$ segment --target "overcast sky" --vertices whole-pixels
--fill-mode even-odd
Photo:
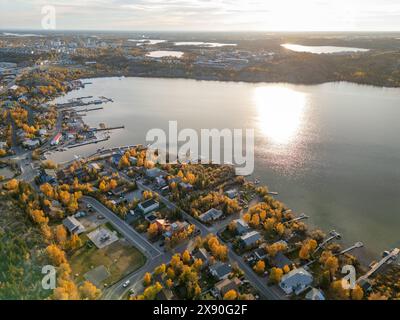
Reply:
[[[41,10],[43,6],[52,5],[56,8],[56,17],[57,29],[125,30],[198,30],[202,31],[221,30],[309,31],[400,31],[400,0],[52,0],[0,0],[0,29],[40,29],[42,17]]]

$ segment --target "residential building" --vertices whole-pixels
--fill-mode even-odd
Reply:
[[[143,214],[147,214],[153,211],[158,209],[159,207],[159,203],[153,199],[150,199],[138,204],[138,208]]]
[[[252,231],[245,234],[240,237],[240,241],[243,247],[251,247],[257,244],[257,242],[261,240],[261,234],[257,231]]]
[[[234,199],[238,194],[237,190],[233,189],[231,190],[229,190],[224,193],[231,199]]]
[[[278,252],[274,257],[270,257],[269,260],[269,262],[272,266],[283,269],[286,265],[287,266],[291,267],[293,265],[293,261],[292,261],[285,256],[284,253],[280,252]]]
[[[137,164],[137,158],[132,156],[130,156],[129,159],[131,165],[134,166]]]
[[[63,224],[71,234],[79,234],[85,231],[85,227],[74,217],[73,216],[69,216],[63,220]]]
[[[214,221],[220,218],[223,214],[224,213],[220,210],[213,208],[200,215],[199,218],[202,222],[209,222]]]
[[[189,227],[189,222],[188,224],[185,220],[184,222],[177,221],[173,223],[172,223],[168,229],[163,235],[165,238],[169,238],[173,236],[173,235],[181,232]]]
[[[117,153],[112,155],[110,160],[111,164],[117,167],[118,166],[123,155],[119,153]]]
[[[219,292],[221,298],[222,297],[229,291],[232,290],[238,291],[238,289],[242,282],[236,277],[232,278],[234,279],[226,279],[222,280],[215,284],[215,287],[218,292]]]
[[[236,219],[238,220],[234,220],[236,226],[236,230],[239,235],[242,235],[248,232],[249,230],[250,229],[248,224],[242,219]]]
[[[22,142],[23,147],[24,147],[28,149],[34,149],[40,146],[40,141],[36,139],[32,140],[31,139],[27,139]]]
[[[265,249],[263,248],[257,248],[254,252],[255,257],[259,260],[262,260],[266,258],[267,254]]]
[[[147,169],[145,172],[146,176],[150,178],[163,177],[164,177],[168,174],[162,170],[158,168],[153,168],[151,169]]]
[[[306,300],[325,300],[325,297],[322,291],[318,289],[314,288],[313,288],[305,295]]]
[[[180,182],[179,185],[182,189],[186,191],[190,191],[193,190],[193,186],[192,185],[188,183]]]
[[[206,249],[202,248],[199,248],[192,256],[196,259],[201,259],[203,263],[202,267],[204,267],[208,265],[209,263],[209,259],[210,257]]]
[[[223,280],[228,278],[232,271],[232,269],[231,265],[225,263],[219,262],[217,262],[209,267],[210,272],[215,278],[219,280]]]
[[[312,284],[313,280],[313,276],[307,271],[303,268],[299,268],[291,271],[283,276],[279,284],[283,291],[288,295],[293,293],[297,295],[301,293],[305,290]]]
[[[166,186],[167,184],[166,180],[163,177],[159,176],[157,177],[156,178],[156,182],[157,186],[161,188]]]

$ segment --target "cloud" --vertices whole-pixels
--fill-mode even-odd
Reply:
[[[339,30],[343,29],[356,30],[382,30],[387,29],[400,30],[400,21],[394,18],[400,16],[400,2],[396,0],[302,0],[171,0],[1,0],[0,9],[0,28],[4,29],[21,28],[40,28],[41,14],[41,7],[50,4],[55,6],[57,13],[57,26],[61,29],[86,29],[163,30],[294,30]]]

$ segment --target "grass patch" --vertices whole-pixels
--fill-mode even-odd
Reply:
[[[85,281],[84,274],[89,271],[97,267],[102,265],[106,267],[110,274],[110,276],[102,282],[102,285],[107,284],[108,286],[113,284],[126,275],[135,271],[144,265],[146,260],[145,256],[136,248],[132,246],[124,240],[121,239],[102,249],[98,249],[94,246],[90,248],[88,246],[84,246],[74,253],[69,259],[74,274],[78,274],[76,278],[77,282]]]

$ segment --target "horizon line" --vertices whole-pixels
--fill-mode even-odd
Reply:
[[[163,30],[155,30],[145,29],[141,30],[139,29],[125,30],[115,29],[117,30],[109,29],[48,29],[48,30],[36,28],[18,28],[20,27],[2,28],[0,26],[0,32],[13,31],[24,31],[47,32],[49,33],[54,32],[63,32],[67,31],[72,32],[74,31],[79,32],[156,32],[160,33],[165,32],[165,33],[172,32],[189,33],[194,32],[198,33],[202,32],[217,33],[241,33],[245,32],[262,33],[328,33],[400,33],[400,30],[183,30],[179,29]]]

